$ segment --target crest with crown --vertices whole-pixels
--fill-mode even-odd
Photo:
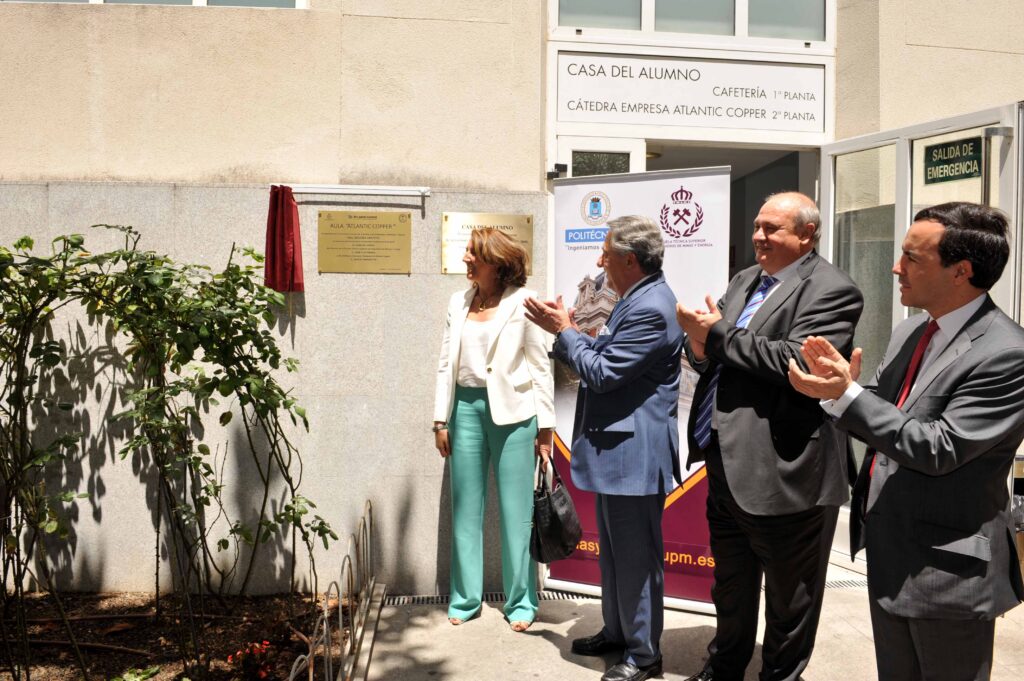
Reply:
[[[704,220],[704,212],[702,206],[693,199],[693,193],[681,185],[678,190],[671,194],[671,203],[664,204],[660,212],[660,226],[664,233],[675,240],[692,236],[699,230]]]

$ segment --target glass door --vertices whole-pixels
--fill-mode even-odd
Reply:
[[[839,141],[822,147],[821,192],[823,227],[822,251],[852,276],[864,292],[867,304],[857,339],[865,349],[867,361],[877,364],[878,354],[886,346],[890,329],[911,312],[900,305],[895,281],[889,270],[900,252],[902,239],[914,213],[927,206],[955,200],[979,202],[1002,209],[1011,220],[1011,259],[1002,278],[991,293],[996,303],[1017,321],[1021,319],[1020,189],[1016,178],[1020,177],[1021,149],[1017,142],[1021,105],[1015,104],[971,114]],[[892,246],[886,256],[885,245]]]

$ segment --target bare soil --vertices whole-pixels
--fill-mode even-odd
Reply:
[[[183,668],[179,646],[180,637],[187,634],[178,621],[179,603],[172,597],[161,598],[161,617],[156,618],[156,602],[150,593],[108,593],[104,594],[64,594],[62,600],[87,665],[89,681],[113,679],[130,671],[159,667],[159,673],[149,678],[159,681],[181,680]],[[210,660],[210,671],[208,675],[191,674],[190,681],[222,681],[248,679],[237,666],[228,663],[227,658],[248,644],[268,642],[269,681],[286,679],[295,659],[311,651],[301,635],[311,636],[314,624],[313,605],[308,594],[244,597],[229,597],[220,602],[212,598],[206,598],[201,635]],[[82,676],[66,631],[52,598],[44,595],[29,595],[25,601],[32,658],[31,678],[43,681],[80,681]],[[0,681],[8,681],[12,677],[0,647]],[[323,679],[323,649],[317,649],[315,658],[316,676]],[[332,647],[334,670],[338,669],[340,644],[336,630]],[[337,605],[334,601],[331,611],[332,629],[337,629]],[[13,622],[7,620],[5,628],[9,636],[14,632]]]

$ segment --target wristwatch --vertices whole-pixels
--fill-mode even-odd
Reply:
[[[435,423],[432,427],[432,432],[436,433],[448,429],[448,425],[445,423]]]

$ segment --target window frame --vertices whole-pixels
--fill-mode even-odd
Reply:
[[[594,28],[559,25],[559,0],[548,2],[549,22],[549,41],[664,47],[684,45],[700,48],[727,49],[735,51],[749,50],[761,52],[797,53],[816,56],[834,56],[835,49],[837,0],[825,0],[825,40],[820,41],[779,38],[753,37],[749,35],[749,0],[735,0],[735,35],[729,35],[655,31],[655,3],[659,0],[641,0],[641,26],[640,30]]]

